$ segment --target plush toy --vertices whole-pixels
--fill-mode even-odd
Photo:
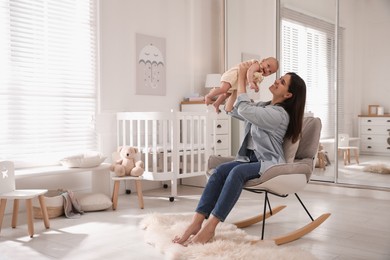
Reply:
[[[128,146],[118,147],[118,151],[120,155],[120,159],[118,160],[110,166],[110,170],[115,173],[115,175],[119,177],[126,176],[141,176],[144,172],[144,163],[140,160],[137,161],[138,152],[138,148]]]

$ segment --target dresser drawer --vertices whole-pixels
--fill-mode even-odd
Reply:
[[[390,145],[387,145],[383,143],[377,143],[361,142],[361,152],[384,153],[389,153],[390,155]]]
[[[231,156],[230,151],[227,149],[217,149],[214,154],[218,156],[224,157],[228,157]]]
[[[229,135],[216,135],[216,150],[224,149],[228,149],[229,148],[230,140],[229,141],[230,137]]]
[[[390,145],[388,142],[390,138],[390,136],[388,135],[369,134],[362,134],[360,139],[362,143],[371,144],[375,143],[380,144]]]
[[[362,135],[365,134],[385,134],[390,133],[390,124],[388,125],[361,125],[361,126],[360,130]]]
[[[229,125],[230,127],[229,120],[227,119],[218,119],[214,121],[216,134],[228,134],[229,132]]]
[[[380,126],[386,125],[390,126],[390,118],[386,117],[380,118],[379,116],[378,118],[372,117],[362,117],[360,120],[360,124],[363,126],[382,125]]]

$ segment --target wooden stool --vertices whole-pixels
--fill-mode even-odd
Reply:
[[[120,185],[120,181],[125,180],[123,181],[130,180],[134,180],[135,182],[138,199],[139,206],[142,210],[144,208],[144,204],[142,190],[142,181],[143,177],[141,176],[137,177],[131,176],[126,176],[122,177],[112,176],[112,180],[114,181],[114,185],[112,197],[112,203],[113,201],[112,210],[116,210],[118,202],[118,196]]]
[[[354,152],[355,160],[356,160],[356,164],[359,164],[359,148],[357,147],[340,147],[338,148],[339,154],[342,154],[344,162],[344,165],[347,165],[351,163],[351,150],[355,151]]]

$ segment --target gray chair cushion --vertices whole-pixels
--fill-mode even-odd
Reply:
[[[291,139],[285,139],[283,143],[283,146],[284,156],[287,163],[293,163],[299,146],[300,140],[298,140],[298,141],[294,143],[293,144]]]

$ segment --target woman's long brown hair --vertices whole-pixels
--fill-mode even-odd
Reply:
[[[292,97],[279,104],[281,106],[286,110],[290,118],[288,127],[284,138],[291,138],[294,144],[299,138],[301,133],[303,121],[305,104],[306,100],[306,85],[303,79],[295,73],[290,72],[286,74],[291,76],[289,88],[289,91],[292,95]]]

